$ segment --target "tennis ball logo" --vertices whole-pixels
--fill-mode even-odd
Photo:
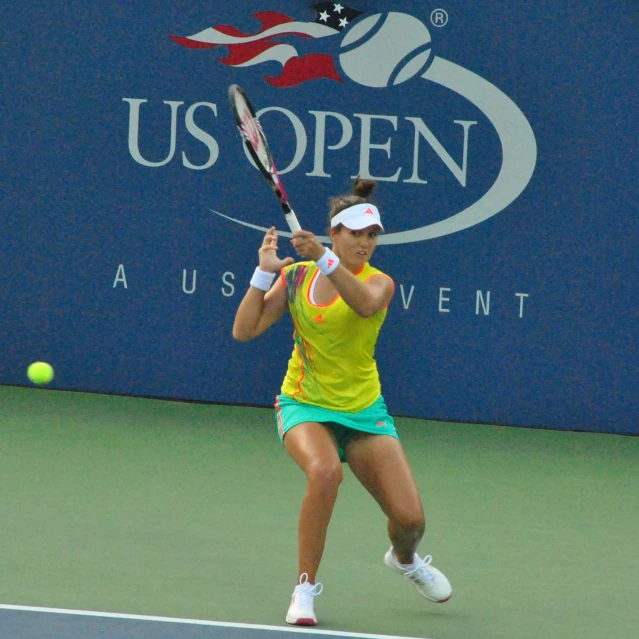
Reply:
[[[380,13],[369,17],[354,25],[348,32],[341,44],[343,51],[339,56],[340,63],[345,74],[354,81],[364,86],[380,88],[402,83],[416,75],[424,68],[431,54],[431,36],[426,26],[413,16],[403,13],[391,12],[384,16]]]

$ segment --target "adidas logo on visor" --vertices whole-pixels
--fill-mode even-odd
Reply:
[[[352,230],[359,230],[374,225],[378,225],[383,232],[383,228],[380,221],[379,212],[377,208],[374,204],[362,203],[347,208],[342,211],[333,217],[331,221],[331,227],[335,227],[340,223]]]

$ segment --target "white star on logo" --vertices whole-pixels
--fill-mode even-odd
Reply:
[[[334,11],[339,14],[340,14],[344,7],[340,4],[335,4],[334,7]]]
[[[339,24],[340,27],[344,28],[347,26],[348,22],[349,21],[345,18],[341,18],[343,19],[340,19]]]
[[[326,12],[321,12],[320,16],[320,20],[326,22],[327,22],[329,18],[329,14]]]

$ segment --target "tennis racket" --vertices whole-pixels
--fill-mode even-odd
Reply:
[[[276,169],[263,129],[245,92],[238,85],[234,84],[229,87],[228,92],[236,123],[245,146],[253,160],[273,191],[283,211],[287,223],[292,232],[299,231],[301,227],[284,191],[280,177]]]

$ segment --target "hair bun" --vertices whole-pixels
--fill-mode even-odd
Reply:
[[[362,198],[367,199],[370,195],[377,185],[377,182],[373,180],[360,180],[359,177],[355,181],[353,187],[353,193],[358,196]]]

